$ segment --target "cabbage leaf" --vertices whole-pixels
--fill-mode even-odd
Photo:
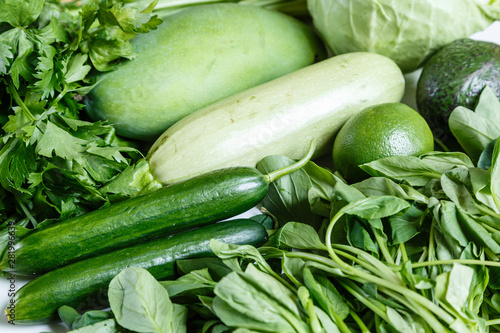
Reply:
[[[393,59],[405,73],[413,71],[421,66],[434,53],[443,46],[456,39],[468,37],[474,33],[485,29],[496,20],[500,19],[500,0],[397,0],[307,0],[310,13],[313,19],[313,24],[333,53],[338,54],[361,51],[378,53]]]

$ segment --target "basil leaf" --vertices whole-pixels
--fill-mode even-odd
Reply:
[[[472,186],[469,171],[465,169],[457,168],[444,173],[441,178],[441,185],[443,190],[452,202],[465,211],[470,214],[479,214],[482,212],[477,207],[472,192],[471,194]]]
[[[86,312],[81,315],[73,308],[68,306],[63,306],[58,309],[58,314],[62,321],[72,330],[92,325],[112,318],[112,313],[105,311],[95,310],[91,310]]]
[[[447,152],[433,151],[420,156],[421,160],[436,170],[442,173],[455,168],[459,167],[466,168],[475,167],[469,156],[461,152]]]
[[[500,123],[500,101],[493,90],[488,84],[483,89],[479,97],[475,110],[476,113],[486,118],[491,119],[489,120],[498,124]]]
[[[166,289],[170,298],[172,299],[179,296],[192,296],[194,299],[201,295],[211,295],[216,284],[209,272],[208,268],[200,269],[201,270],[192,271],[188,274],[182,276],[175,280],[160,281],[159,283]]]
[[[489,119],[481,116],[476,113],[475,112],[464,107],[456,107],[450,115],[449,122],[450,129],[457,140],[462,147],[473,160],[477,161],[482,151],[486,148],[487,144],[500,135],[500,127]]]
[[[500,254],[500,243],[496,242],[491,233],[483,226],[475,220],[473,216],[469,215],[460,209],[457,210],[457,211],[460,224],[471,241],[472,241],[481,246],[488,248],[496,254]]]
[[[281,228],[278,231],[273,237],[273,242],[278,247],[286,247],[298,249],[321,249],[326,250],[325,246],[320,239],[319,235],[317,233],[314,228],[309,225],[303,223],[293,222],[289,222]]]
[[[305,284],[313,298],[317,303],[332,319],[335,322],[341,321],[347,318],[349,314],[349,307],[342,296],[335,287],[325,275],[315,270],[313,274],[310,268],[306,267],[303,271]]]
[[[359,166],[361,169],[373,176],[379,176],[386,177],[399,182],[406,182],[413,186],[424,186],[433,179],[438,179],[441,177],[441,173],[417,157],[413,156],[394,156],[376,160]]]
[[[495,139],[488,143],[485,148],[480,155],[477,163],[477,167],[480,168],[487,170],[492,166],[492,157],[494,149],[497,139]]]
[[[498,209],[494,200],[493,195],[491,191],[490,181],[491,175],[489,171],[483,169],[477,168],[470,168],[469,171],[470,179],[472,187],[472,192],[475,198],[481,203],[485,205],[494,211],[494,212],[499,213]]]
[[[459,219],[457,215],[457,210],[456,206],[453,202],[447,201],[440,201],[439,214],[437,211],[434,215],[441,232],[447,240],[455,240],[461,247],[465,247],[470,241],[467,237],[460,223]]]
[[[357,189],[361,192],[366,196],[380,196],[391,195],[406,200],[411,200],[422,203],[427,204],[428,198],[420,192],[416,190],[412,187],[402,184],[398,184],[390,179],[383,177],[370,177],[360,182],[350,185]]]
[[[69,333],[113,333],[124,332],[128,331],[118,326],[115,320],[116,319],[108,319],[91,325],[82,327],[74,330],[69,331]]]
[[[115,277],[111,282],[109,286],[108,296],[111,308],[115,316],[118,323],[125,328],[138,332],[177,333],[186,332],[186,322],[187,310],[182,306],[173,304],[170,300],[168,293],[150,273],[144,269],[136,267],[131,267],[124,270]]]
[[[408,202],[398,197],[386,195],[384,196],[368,197],[351,203],[345,206],[342,210],[344,213],[357,216],[368,220],[371,219],[379,219],[393,215],[411,206]]]
[[[279,178],[270,184],[268,191],[261,203],[263,207],[273,215],[277,219],[280,226],[290,221],[294,221],[306,223],[318,228],[324,218],[312,212],[309,203],[309,190],[312,186],[311,181],[305,171],[301,169]],[[257,169],[265,174],[290,165],[296,162],[283,156],[274,155],[268,156],[258,162]]]
[[[233,272],[224,277],[217,285],[215,289],[216,296],[213,300],[213,310],[225,325],[260,331],[291,333],[303,333],[310,332],[302,318],[297,296],[273,277],[260,271],[253,265],[249,265],[244,272]]]
[[[498,141],[495,143],[492,157],[491,174],[490,182],[491,182],[490,186],[492,195],[497,208],[500,210],[500,140],[496,140]]]
[[[468,300],[469,292],[473,278],[474,270],[470,267],[459,264],[453,264],[450,271],[440,274],[436,279],[436,298],[449,306],[459,313],[462,313],[462,310]]]
[[[426,214],[426,212],[419,209],[412,205],[403,214],[398,214],[388,217],[388,221],[391,227],[391,242],[393,245],[398,244],[402,244],[408,241],[420,233],[422,224],[423,224]]]

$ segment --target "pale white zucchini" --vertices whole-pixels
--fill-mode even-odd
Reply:
[[[366,107],[387,102],[400,102],[404,92],[404,77],[398,66],[388,58],[377,54],[360,52],[335,56],[224,99],[214,104],[203,108],[180,120],[162,134],[147,153],[152,173],[162,183],[167,184],[186,179],[205,172],[225,167],[238,166],[253,166],[265,156],[277,154],[297,159],[305,155],[312,139],[316,138],[317,150],[316,157],[331,152],[335,135],[349,117]]]

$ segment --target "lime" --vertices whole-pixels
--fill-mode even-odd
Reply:
[[[358,182],[369,176],[358,166],[378,159],[393,156],[403,156],[410,155],[417,156],[435,149],[432,131],[425,120],[417,111],[402,103],[384,103],[364,109],[350,118],[342,127],[335,138],[333,150],[333,160],[335,169],[349,182]]]

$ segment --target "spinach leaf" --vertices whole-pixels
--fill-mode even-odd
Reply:
[[[287,175],[281,177],[270,184],[267,194],[261,202],[262,206],[268,211],[277,219],[280,226],[290,221],[294,221],[306,223],[318,228],[321,223],[323,218],[317,215],[312,212],[309,203],[309,190],[312,186],[311,181],[305,171],[301,169]],[[273,171],[293,164],[295,161],[282,156],[273,156],[266,157],[257,163],[257,169],[266,174]]]
[[[192,296],[195,298],[200,295],[205,295],[209,296],[211,295],[216,284],[209,272],[208,268],[196,270],[182,276],[175,280],[160,281],[160,284],[167,290],[168,294],[171,299],[181,296],[185,297],[188,296]]]
[[[495,213],[499,213],[499,211],[494,200],[493,195],[491,191],[491,185],[490,181],[491,177],[491,173],[487,170],[482,169],[478,168],[470,168],[469,171],[470,179],[472,188],[471,190],[476,200],[490,209]]]
[[[422,161],[434,168],[436,170],[442,173],[455,168],[468,168],[475,167],[469,156],[461,152],[446,152],[434,151],[425,154],[419,157],[423,160]]]
[[[167,291],[149,272],[144,269],[135,267],[131,267],[124,270],[113,279],[110,284],[108,294],[110,305],[117,321],[120,325],[128,329],[138,332],[177,333],[186,332],[186,317],[187,313],[185,307],[172,303],[170,299]]]
[[[302,273],[306,263],[302,258],[295,258],[284,255],[281,262],[281,267],[283,272],[290,281],[298,288],[304,284],[303,277],[303,273]]]
[[[500,254],[500,245],[494,238],[490,231],[478,221],[476,219],[473,215],[469,215],[461,209],[457,209],[457,214],[459,221],[462,227],[471,241],[479,245],[489,249],[496,254]]]
[[[215,289],[216,296],[213,300],[213,310],[225,325],[260,331],[291,333],[304,333],[311,332],[308,326],[303,319],[301,312],[297,295],[271,276],[258,270],[254,265],[249,265],[244,272],[233,272],[224,277],[217,285]]]
[[[398,182],[406,182],[413,186],[425,186],[430,180],[441,178],[441,173],[437,170],[417,157],[413,156],[396,156],[379,159],[362,165],[360,165],[360,168],[372,176],[379,176],[388,178]]]
[[[494,149],[497,139],[495,139],[488,143],[485,148],[480,155],[477,163],[477,167],[482,169],[489,170],[492,165],[492,157]]]
[[[75,330],[83,327],[93,325],[100,322],[105,321],[113,317],[112,313],[106,311],[94,310],[88,311],[80,315],[74,308],[67,306],[63,306],[58,309],[58,314],[61,319],[71,330]]]
[[[352,184],[351,186],[357,189],[361,192],[366,196],[381,196],[388,195],[395,196],[402,199],[407,200],[412,200],[420,203],[427,204],[428,198],[420,192],[413,188],[404,184],[399,184],[395,182],[390,179],[383,177],[370,177],[358,183]]]
[[[391,216],[405,209],[409,208],[410,204],[406,200],[393,196],[385,195],[387,196],[377,196],[369,197],[347,204],[342,210],[343,213],[357,216],[369,220],[378,219]]]
[[[320,249],[325,250],[326,248],[322,242],[319,236],[313,227],[303,223],[293,222],[288,222],[273,235],[272,240],[273,244],[279,248],[286,247],[284,248],[307,249]]]
[[[497,209],[500,210],[500,140],[497,140],[494,146],[493,154],[492,159],[490,184],[491,192]]]
[[[460,223],[459,219],[456,206],[453,202],[447,201],[441,201],[439,206],[434,213],[435,221],[441,232],[444,236],[446,240],[453,248],[456,243],[460,248],[466,247],[470,241]],[[457,249],[457,253],[461,251]]]
[[[106,319],[108,320],[101,321],[88,326],[84,326],[70,331],[72,333],[110,333],[131,332],[122,328],[117,324],[115,319]]]
[[[207,269],[212,277],[217,281],[227,274],[231,272],[231,270],[228,266],[224,264],[220,258],[195,258],[191,259],[186,259],[178,260],[176,263],[178,269],[181,274],[187,274],[191,272],[203,269]]]
[[[500,123],[500,101],[497,97],[494,90],[488,85],[486,85],[480,95],[475,110],[476,113],[486,118],[491,119],[489,120],[498,124]]]
[[[303,271],[305,284],[312,296],[320,307],[326,312],[337,325],[342,325],[341,322],[347,318],[349,314],[349,307],[344,299],[335,286],[334,286],[323,272],[315,270],[311,270],[309,267],[305,267]]]
[[[470,214],[478,214],[481,212],[475,202],[473,194],[471,192],[472,186],[468,170],[464,169],[452,169],[442,175],[441,180],[441,185],[443,190],[450,200],[463,210]]]
[[[413,205],[402,214],[396,214],[387,218],[390,226],[391,232],[391,241],[392,245],[398,244],[402,244],[407,242],[421,232],[421,228],[424,222],[427,212],[419,209]]]
[[[481,116],[473,111],[463,107],[456,107],[450,115],[449,119],[450,129],[459,143],[467,153],[474,161],[478,160],[481,153],[492,140],[497,138],[500,134],[500,127],[489,119]]]
[[[457,319],[454,324],[456,330],[465,332],[468,331],[466,327],[468,323],[467,315],[463,311],[469,299],[469,293],[473,279],[474,271],[472,268],[459,264],[454,264],[450,270],[439,275],[436,279],[436,285],[435,290],[436,294],[436,298],[442,305],[450,311],[458,314]]]
[[[451,131],[459,143],[473,161],[477,161],[482,153],[491,141],[500,136],[500,102],[491,88],[487,85],[480,94],[478,104],[474,111],[468,109],[460,106],[454,109],[450,115],[449,122],[449,126]]]

